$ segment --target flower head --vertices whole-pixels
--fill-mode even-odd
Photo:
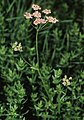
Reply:
[[[36,10],[33,14],[34,17],[39,18],[41,17],[41,13],[37,11]]]
[[[51,12],[51,10],[46,9],[42,11],[42,12],[46,14],[50,14]]]
[[[59,21],[57,19],[52,17],[53,16],[46,16],[46,19],[49,21],[47,22],[55,23]]]
[[[31,14],[27,12],[25,12],[24,15],[25,18],[28,19],[32,18],[32,14]]]
[[[33,10],[41,10],[41,7],[39,5],[33,4],[32,5]]]
[[[35,25],[42,24],[44,24],[48,21],[47,20],[40,18],[36,18],[34,22],[32,23]]]
[[[15,52],[16,51],[22,52],[22,50],[23,52],[21,43],[18,44],[17,40],[16,42],[12,44],[12,48]]]
[[[65,86],[69,86],[70,84],[70,80],[72,80],[72,77],[67,78],[67,76],[66,74],[62,80],[63,82],[61,83]]]
[[[44,24],[48,21],[44,19],[41,19],[41,23]]]
[[[41,23],[41,19],[40,18],[36,18],[33,23],[35,25],[37,25]]]
[[[59,21],[55,18],[51,16],[44,16],[44,18],[42,18],[42,15],[44,15],[40,13],[43,13],[47,15],[51,13],[51,10],[45,9],[44,10],[39,12],[40,9],[41,11],[41,7],[39,5],[33,4],[32,5],[33,10],[35,10],[32,14],[27,12],[25,12],[24,16],[26,19],[30,19],[34,18],[33,24],[36,25],[41,24],[45,24],[46,22],[55,23]],[[36,19],[35,20],[35,18],[36,18]]]

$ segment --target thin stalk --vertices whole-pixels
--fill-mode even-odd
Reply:
[[[22,55],[21,56],[21,57],[25,63],[29,65],[31,69],[36,70],[38,70],[38,68],[33,67],[30,63],[26,61]]]
[[[37,61],[38,69],[39,67],[39,59],[38,46],[38,34],[39,30],[37,28],[36,33],[36,51]]]
[[[38,36],[39,28],[37,28],[36,31],[36,51],[37,61],[38,69],[37,70],[41,80],[44,87],[46,93],[49,98],[50,98],[50,97],[47,90],[43,79],[40,72],[39,65],[39,59],[38,46]]]
[[[24,57],[20,54],[22,59],[23,59],[24,62],[28,64],[28,65],[32,67],[32,65],[28,62],[26,61]]]

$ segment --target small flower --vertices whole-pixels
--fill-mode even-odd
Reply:
[[[68,81],[66,83],[68,87],[70,85],[70,81]]]
[[[17,41],[13,44],[12,45],[13,50],[16,46],[17,46],[18,42]]]
[[[37,25],[41,23],[41,19],[40,18],[36,18],[36,20],[32,23],[35,25]]]
[[[61,83],[65,86],[66,86],[66,82]]]
[[[67,79],[67,75],[65,75],[64,78]]]
[[[41,7],[39,5],[33,4],[32,5],[33,10],[41,10]]]
[[[48,21],[47,20],[40,18],[36,18],[36,20],[32,23],[36,25],[40,24],[44,24]]]
[[[41,17],[41,13],[37,11],[36,10],[33,14],[34,17],[39,18]]]
[[[49,21],[47,22],[55,23],[59,21],[57,19],[52,17],[53,16],[46,16],[46,19]]]
[[[62,79],[64,83],[66,80],[65,78]]]
[[[51,13],[51,10],[46,9],[42,11],[42,12],[46,14],[46,15]]]
[[[72,77],[69,77],[69,80],[72,80]]]
[[[17,45],[14,49],[14,51],[18,51]]]
[[[23,52],[22,47],[20,42],[17,47],[18,51],[22,52],[22,50]]]
[[[32,14],[31,14],[27,12],[25,12],[24,15],[25,18],[28,19],[32,18]]]

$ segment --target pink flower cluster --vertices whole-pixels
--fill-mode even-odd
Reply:
[[[32,3],[32,8],[34,11],[32,14],[27,12],[24,13],[24,17],[27,19],[32,19],[34,17],[35,18],[33,22],[34,25],[43,24],[48,23],[46,22],[55,23],[59,21],[55,18],[51,16],[46,16],[47,15],[51,13],[51,10],[45,9],[41,12],[44,13],[45,15],[45,18],[41,18],[42,15],[40,14],[42,13],[38,11],[42,9],[41,8],[39,5],[33,4]]]

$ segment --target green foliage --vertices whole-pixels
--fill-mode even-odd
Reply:
[[[6,0],[8,1],[1,0],[0,3],[0,120],[42,120],[84,120],[84,88],[83,90],[84,82],[84,25],[84,17],[83,12],[84,14],[83,0],[79,0],[67,1],[63,0],[55,1],[48,0],[42,1],[35,0],[31,1],[23,0],[24,1],[18,0]],[[39,62],[39,66],[37,61],[36,44],[35,38],[36,36],[36,31],[31,24],[31,20],[25,20],[23,14],[27,11],[31,11],[31,3],[36,3],[40,5],[44,9],[51,9],[53,16],[57,18],[59,22],[55,24],[49,24],[44,27],[39,31],[38,36],[38,46]],[[13,51],[11,44],[16,42],[21,43],[23,52]],[[67,75],[67,79],[72,76],[72,80],[70,80],[70,85],[63,85],[63,79],[65,75]]]

